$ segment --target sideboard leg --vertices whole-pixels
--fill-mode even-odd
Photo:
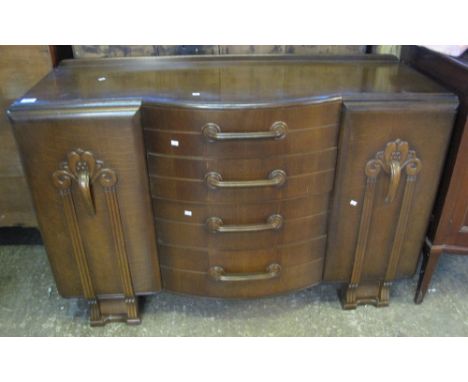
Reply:
[[[366,281],[358,285],[356,284],[349,284],[343,287],[339,292],[340,301],[343,309],[346,310],[356,309],[360,305],[373,305],[377,307],[381,307],[388,306],[388,292],[391,284],[386,284],[385,289],[381,289],[383,284],[377,281],[373,282]]]
[[[138,306],[138,302],[136,297],[129,297],[131,298],[126,298],[125,301],[127,308],[127,316],[126,320],[127,324],[132,325],[137,325],[141,323],[141,320],[139,316]]]
[[[100,298],[95,301],[89,301],[90,313],[90,325],[94,327],[97,326],[103,326],[111,322],[124,322],[130,325],[136,325],[141,323],[138,307],[138,298],[134,297],[130,298],[118,297],[120,298]]]
[[[384,281],[380,283],[379,293],[377,298],[377,302],[376,306],[379,307],[385,307],[389,305],[390,295],[390,288],[393,282],[389,281]]]
[[[439,246],[430,246],[429,243],[426,243],[425,248],[423,252],[423,258],[421,266],[417,289],[414,300],[415,303],[418,304],[422,303],[427,292],[432,276],[442,252],[443,247]]]
[[[341,304],[343,309],[345,310],[349,310],[356,309],[358,304],[357,302],[357,298],[356,294],[357,286],[356,284],[349,284],[348,286],[344,287],[340,290],[338,292],[340,299]]]
[[[96,299],[90,299],[92,300],[88,300],[88,304],[90,312],[90,325],[93,326],[102,326],[105,324],[105,320],[104,320],[100,310],[99,301]]]

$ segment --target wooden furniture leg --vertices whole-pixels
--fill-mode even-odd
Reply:
[[[437,264],[440,257],[443,252],[443,246],[434,246],[427,240],[424,246],[423,254],[423,258],[421,266],[417,289],[414,300],[416,304],[422,303],[427,291],[428,287]]]

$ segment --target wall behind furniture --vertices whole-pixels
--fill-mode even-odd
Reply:
[[[117,57],[154,56],[212,54],[210,55],[227,54],[326,54],[339,55],[362,54],[366,52],[366,45],[73,45],[74,58],[94,58]]]
[[[37,224],[28,187],[23,172],[19,155],[13,135],[12,129],[6,114],[6,110],[15,99],[22,96],[27,91],[53,68],[48,46],[0,46],[0,227],[7,226],[36,226]]]

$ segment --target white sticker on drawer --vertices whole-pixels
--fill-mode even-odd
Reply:
[[[179,141],[177,140],[171,140],[171,146],[178,147],[179,145]]]
[[[354,207],[357,206],[358,202],[354,200],[351,200],[350,203],[350,205]]]
[[[188,210],[184,210],[184,215],[187,216],[192,216],[192,211]]]
[[[24,98],[20,100],[20,103],[35,103],[37,100],[37,98]]]
[[[200,93],[198,92],[192,92],[192,96],[200,96]]]

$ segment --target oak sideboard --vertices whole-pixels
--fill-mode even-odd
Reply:
[[[138,297],[163,291],[222,298],[254,298],[304,289],[323,282],[339,283],[342,307],[350,310],[360,304],[388,305],[391,282],[415,273],[443,165],[458,103],[456,95],[390,56],[369,55],[341,57],[262,56],[216,56],[67,60],[10,107],[9,111],[44,242],[58,289],[62,297],[83,297],[88,299],[92,326],[118,320],[139,324]]]

